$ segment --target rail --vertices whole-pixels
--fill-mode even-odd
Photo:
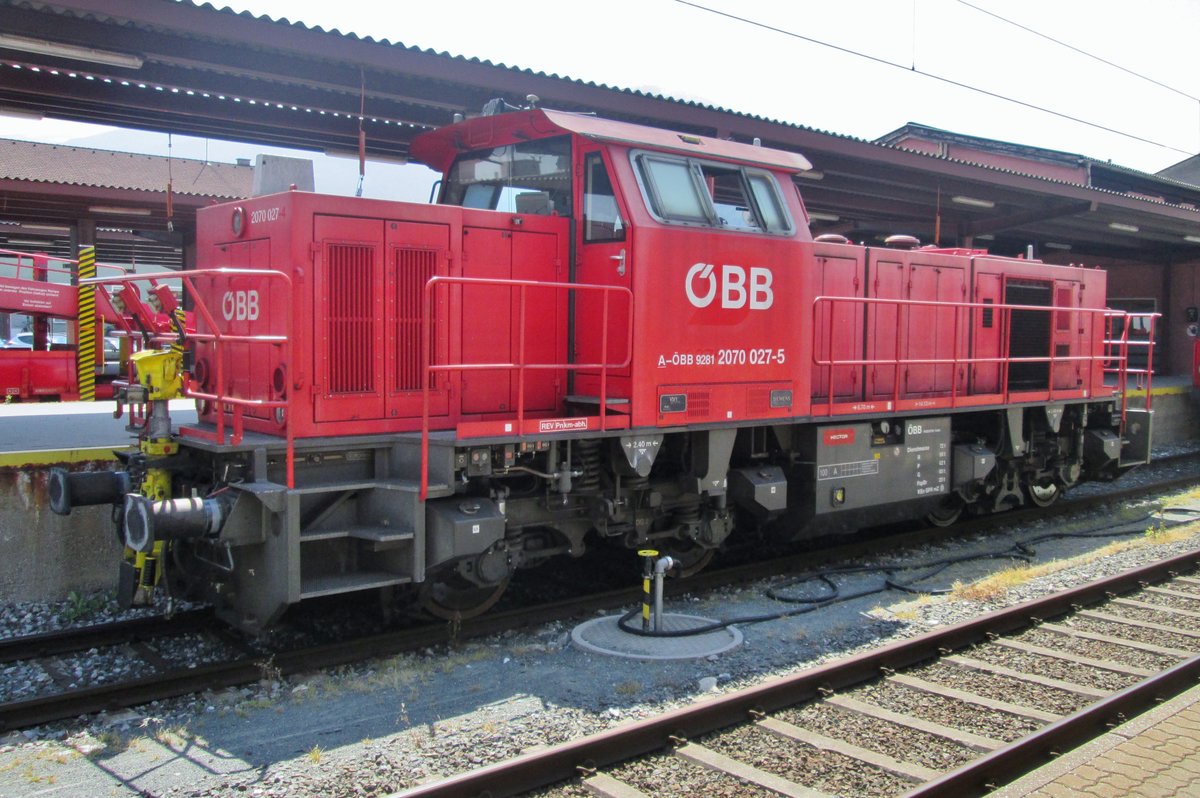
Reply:
[[[650,754],[770,715],[879,679],[882,672],[898,671],[964,650],[995,637],[1010,635],[1119,595],[1200,568],[1200,552],[1189,551],[1169,559],[998,610],[908,639],[896,640],[858,654],[704,700],[657,715],[404,790],[396,798],[464,798],[468,796],[505,796],[529,793]],[[1094,739],[1098,730],[1115,725],[1194,685],[1200,674],[1200,657],[1193,657],[1055,723],[1039,729],[907,794],[913,796],[950,796],[981,795],[1068,750]],[[771,790],[786,795],[818,795],[775,782],[789,791]]]
[[[936,389],[938,393],[949,393],[949,409],[961,406],[960,378],[954,373],[967,366],[994,365],[998,367],[996,390],[966,392],[964,396],[995,395],[999,404],[1009,404],[1013,393],[1029,393],[1029,390],[1013,390],[1010,384],[1010,367],[1014,364],[1047,364],[1046,385],[1032,390],[1045,392],[1047,400],[1077,392],[1078,388],[1054,388],[1054,366],[1065,363],[1089,363],[1104,375],[1115,374],[1122,403],[1121,418],[1124,423],[1127,406],[1127,382],[1129,374],[1136,374],[1146,387],[1148,410],[1152,365],[1153,341],[1156,313],[1131,313],[1109,309],[861,297],[818,296],[813,301],[814,319],[820,318],[821,308],[828,308],[824,359],[815,339],[819,328],[814,324],[813,364],[820,369],[827,369],[827,391],[824,399],[827,415],[835,415],[836,376],[834,370],[839,367],[895,367],[890,399],[894,406],[903,398],[901,369],[906,366],[949,366],[952,372],[948,389]],[[892,357],[837,358],[832,355],[838,304],[864,308],[882,306],[895,309]],[[900,346],[911,314],[902,310],[916,307],[954,312],[950,355],[945,357],[901,357]],[[1011,354],[1011,331],[1014,312],[1051,313],[1046,334],[1048,350],[1045,355],[1015,356]],[[974,311],[995,313],[993,324],[999,331],[997,338],[999,350],[995,356],[972,356],[961,351],[973,345],[966,325],[976,317]],[[1057,355],[1054,331],[1059,328],[1060,314],[1079,314],[1091,318],[1090,333],[1082,338],[1074,331],[1083,325],[1070,325],[1072,341],[1082,341],[1085,354]],[[1146,369],[1129,369],[1129,351],[1145,346],[1148,352]],[[1147,333],[1146,340],[1130,340],[1130,333],[1142,319]],[[1125,321],[1119,337],[1113,331],[1116,318]]]
[[[295,386],[284,385],[280,399],[257,399],[234,396],[228,387],[225,371],[225,347],[232,344],[264,345],[282,350],[281,363],[291,365],[293,351],[294,315],[291,278],[282,271],[224,267],[181,272],[162,272],[85,280],[80,282],[93,285],[130,284],[146,281],[154,284],[161,279],[180,279],[193,300],[195,312],[207,327],[207,332],[186,332],[185,337],[194,341],[212,343],[216,371],[213,390],[209,392],[198,390],[189,374],[184,381],[184,396],[212,404],[216,418],[215,431],[210,432],[199,427],[187,429],[188,436],[222,443],[226,441],[226,414],[232,417],[231,444],[236,445],[242,441],[244,433],[244,410],[249,409],[282,410],[287,421],[292,418],[291,399]],[[197,281],[210,281],[242,277],[282,282],[286,293],[282,305],[286,308],[285,329],[282,335],[247,335],[223,333],[214,313],[195,286]],[[284,423],[286,443],[286,473],[288,488],[294,488],[294,434],[291,423]],[[158,333],[150,336],[151,342],[161,344],[177,342],[177,336]]]
[[[518,378],[517,417],[517,435],[524,435],[525,405],[525,374],[527,370],[573,370],[594,369],[600,372],[599,406],[600,430],[607,429],[608,370],[628,367],[632,359],[633,329],[633,295],[630,289],[620,286],[491,278],[440,276],[431,277],[426,283],[422,322],[422,362],[423,366],[420,501],[426,501],[428,492],[430,432],[430,404],[431,384],[436,373],[460,371],[505,369],[516,370]],[[511,287],[519,289],[518,353],[516,363],[477,363],[437,364],[431,362],[433,313],[436,289],[444,285]],[[526,363],[526,334],[527,292],[530,287],[542,290],[601,292],[602,296],[601,350],[599,363]],[[625,358],[621,363],[608,364],[608,353],[610,298],[614,293],[627,297],[629,325],[626,335]]]

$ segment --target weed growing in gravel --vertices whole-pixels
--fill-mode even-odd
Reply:
[[[629,680],[620,683],[615,686],[615,692],[619,695],[628,698],[635,696],[642,691],[642,686],[637,680]]]
[[[415,684],[427,684],[432,676],[432,665],[427,661],[414,661],[406,658],[398,657],[384,663],[366,678],[354,682],[348,687],[359,692],[374,692],[380,689],[388,689],[396,691],[411,687]]]
[[[312,749],[307,753],[307,757],[310,762],[314,764],[319,764],[322,758],[323,750],[319,745],[314,745]]]
[[[61,618],[68,623],[86,619],[98,613],[108,605],[108,597],[104,594],[82,594],[72,590],[67,596],[65,604],[61,612]]]
[[[1065,561],[1055,561],[1034,567],[1024,564],[992,574],[976,582],[964,585],[960,580],[953,583],[950,595],[954,600],[986,601],[994,599],[1036,577],[1056,571],[1066,567]]]
[[[169,748],[184,748],[189,742],[189,736],[185,727],[181,726],[177,726],[170,728],[163,727],[156,730],[153,735],[154,739],[161,744]]]
[[[1147,530],[1145,534],[1146,542],[1153,545],[1163,545],[1182,541],[1193,537],[1198,530],[1196,524],[1188,524],[1172,527],[1166,527],[1161,521],[1158,525]]]
[[[55,784],[55,777],[46,775],[39,774],[31,764],[21,774],[27,783],[34,784]]]
[[[1200,531],[1200,525],[1192,523],[1168,528],[1160,524],[1149,529],[1140,537],[1110,543],[1098,549],[1069,558],[1032,566],[1024,564],[992,574],[972,584],[954,583],[950,596],[956,600],[985,601],[995,599],[1009,590],[1037,578],[1071,568],[1083,566],[1103,558],[1129,550],[1173,543],[1189,539]]]
[[[250,711],[255,710],[262,710],[272,708],[275,704],[274,700],[269,697],[261,697],[241,702],[236,705],[233,710],[235,715],[241,718],[247,717]],[[276,710],[282,711],[281,707]]]
[[[279,681],[282,677],[281,670],[275,665],[273,655],[257,663],[260,671],[260,681],[265,684]]]
[[[98,741],[104,745],[107,752],[114,753],[121,753],[128,749],[130,745],[129,739],[115,730],[110,729],[99,733],[97,736]]]

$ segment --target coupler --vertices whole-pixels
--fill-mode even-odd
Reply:
[[[71,472],[61,468],[53,468],[50,473],[48,488],[50,507],[54,513],[65,516],[71,513],[72,508],[87,506],[118,503],[131,489],[131,481],[128,473],[123,471]]]
[[[158,541],[214,537],[219,534],[235,502],[235,497],[230,493],[221,493],[209,498],[179,498],[154,501],[136,494],[130,494],[125,497],[123,540],[127,547],[138,552],[149,553]]]

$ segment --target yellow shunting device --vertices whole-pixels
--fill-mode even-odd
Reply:
[[[178,453],[179,445],[170,434],[169,416],[165,418],[165,424],[154,424],[156,417],[167,414],[167,401],[180,397],[183,391],[182,352],[176,347],[169,350],[143,350],[132,355],[138,384],[145,389],[144,401],[151,406],[151,421],[148,434],[139,441],[139,452],[148,458],[166,457]],[[151,552],[139,552],[126,547],[125,557],[133,566],[136,576],[136,587],[133,601],[135,605],[152,603],[152,590],[161,578],[161,569],[156,567],[164,546],[164,541],[155,541]],[[153,502],[171,498],[171,474],[163,468],[147,468],[138,488],[140,494]]]

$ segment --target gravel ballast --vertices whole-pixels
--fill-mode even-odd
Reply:
[[[296,798],[377,796],[642,718],[706,697],[713,681],[718,692],[741,688],[948,624],[1196,548],[1195,539],[1128,549],[1028,581],[983,602],[887,594],[849,601],[804,617],[741,627],[747,639],[742,647],[717,658],[671,663],[652,663],[599,657],[569,646],[569,625],[561,624],[285,679],[265,678],[258,684],[15,733],[0,738],[0,795],[22,795],[53,787],[55,798],[90,798],[95,795],[130,796]],[[997,739],[1011,740],[1037,725],[1017,718],[981,721],[974,727],[957,712],[939,712],[939,700],[896,685],[874,684],[844,694]],[[725,618],[787,609],[764,596],[765,584],[669,602],[667,610]],[[1075,640],[1037,628],[1018,636],[1030,643],[1145,667],[1164,667],[1172,661],[1145,652]],[[78,622],[64,607],[27,606],[0,609],[0,637],[44,631]],[[642,768],[682,768],[702,795],[754,795],[743,785],[729,793],[728,779],[667,755],[652,766],[631,765],[631,783],[653,784],[656,773]],[[928,767],[947,767],[932,742],[914,758],[888,746],[880,727],[842,723],[849,740]],[[17,695],[33,694],[51,680],[40,667],[17,664],[0,670],[6,689]],[[861,783],[845,784],[839,774],[824,788],[853,795],[883,795],[902,781],[871,769]],[[924,559],[992,548],[997,541],[972,538],[890,555]],[[1058,663],[1042,675],[1108,689],[1124,678]],[[1105,545],[1104,539],[1040,543],[1038,562],[1073,556]],[[763,731],[749,730],[713,736],[706,746],[743,745],[753,755]],[[1013,667],[1030,656],[981,647],[964,654]],[[1001,560],[961,568],[949,578],[965,581],[1008,566]],[[99,652],[73,664],[84,674],[118,666]],[[1042,522],[1005,532],[1006,537],[1023,538],[1045,533],[1050,527]],[[1102,523],[1105,512],[1074,522],[1082,528]],[[579,795],[576,785],[561,785],[546,794]],[[117,613],[104,605],[89,617],[106,618]],[[828,713],[834,710],[809,708],[799,713]],[[944,756],[957,761],[951,743]]]

